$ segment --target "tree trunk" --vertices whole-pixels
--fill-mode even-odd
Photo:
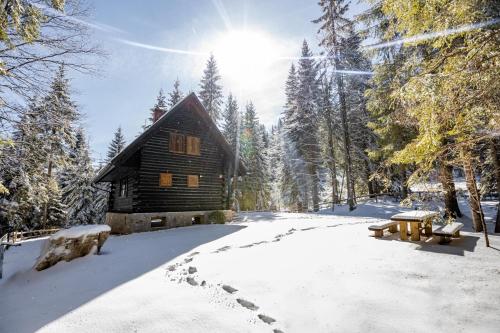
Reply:
[[[495,229],[495,233],[500,233],[500,170],[499,147],[499,139],[492,139],[490,142],[491,149],[490,150],[494,168],[494,174],[496,178],[497,197],[498,201],[498,205],[496,218]]]
[[[489,241],[483,212],[480,201],[480,195],[477,187],[472,160],[471,152],[466,148],[462,148],[462,157],[467,186],[469,193],[469,202],[471,210],[473,225],[474,230],[477,232],[484,231],[486,246],[489,247]]]
[[[314,163],[310,163],[310,174],[312,178],[312,194],[313,208],[314,212],[320,211],[319,210],[319,180],[318,178],[316,165]]]
[[[44,205],[43,209],[42,222],[42,228],[45,229],[47,224],[48,216],[48,202],[45,202]],[[49,183],[51,176],[52,178],[52,161],[50,157],[49,156],[48,167],[47,176],[47,180]]]
[[[445,213],[444,217],[447,218],[449,217],[454,218],[461,217],[462,215],[460,211],[457,199],[455,185],[453,179],[453,166],[449,165],[443,161],[439,163],[439,173],[440,179],[444,192],[445,209]]]
[[[400,174],[401,178],[401,189],[402,193],[401,194],[403,199],[406,199],[408,196],[408,189],[406,172],[406,168],[405,166],[401,166]]]
[[[354,194],[354,189],[352,175],[351,147],[350,142],[349,128],[348,127],[347,110],[342,74],[337,73],[336,79],[338,90],[340,106],[340,110],[342,127],[343,136],[344,152],[344,167],[346,178],[347,200],[349,207],[350,212],[356,208]]]
[[[334,144],[335,138],[333,131],[333,127],[331,122],[331,118],[332,117],[328,116],[327,120],[328,136],[329,151],[330,164],[329,162],[330,167],[330,171],[332,186],[332,203],[331,210],[334,211],[335,206],[338,202],[339,198],[338,197],[338,191],[337,172],[336,167],[335,148]]]

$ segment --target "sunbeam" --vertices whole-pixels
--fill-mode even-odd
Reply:
[[[378,49],[383,48],[389,47],[397,45],[401,45],[405,43],[413,43],[425,40],[433,39],[437,38],[469,31],[479,29],[500,23],[500,18],[496,18],[491,20],[483,22],[473,24],[465,25],[455,28],[448,29],[441,31],[428,33],[417,35],[411,37],[399,39],[383,43],[371,44],[372,45],[363,46],[363,49],[368,50]]]

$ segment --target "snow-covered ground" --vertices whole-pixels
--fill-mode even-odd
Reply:
[[[371,202],[362,205],[351,214],[342,206],[333,215],[326,211],[320,214],[254,213],[240,215],[241,221],[225,225],[203,225],[146,233],[110,237],[104,246],[102,255],[85,257],[38,272],[31,269],[41,245],[41,240],[27,242],[6,252],[4,267],[5,278],[0,281],[0,332],[195,332],[498,332],[500,325],[500,235],[490,235],[492,249],[485,248],[482,234],[464,231],[461,240],[455,240],[449,245],[438,245],[434,239],[423,242],[398,241],[397,234],[378,239],[369,236],[367,225],[404,210],[395,203],[386,201],[377,203]],[[490,217],[494,215],[494,203],[485,203],[485,211]]]

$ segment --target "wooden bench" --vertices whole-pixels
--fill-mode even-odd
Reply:
[[[439,236],[440,237],[439,244],[446,244],[451,242],[451,238],[459,238],[460,236],[460,230],[464,225],[463,223],[455,222],[451,223],[441,227],[440,227],[433,231],[433,235]]]
[[[382,237],[383,235],[384,230],[387,229],[392,233],[396,233],[398,231],[397,227],[398,223],[397,221],[389,221],[387,222],[369,226],[368,228],[370,231],[374,231],[374,235],[377,239],[378,238]]]

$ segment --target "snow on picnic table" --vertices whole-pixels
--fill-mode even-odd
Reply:
[[[399,241],[397,234],[378,239],[369,236],[367,226],[404,210],[390,202],[364,204],[350,214],[344,207],[331,214],[254,213],[241,215],[242,221],[225,225],[200,225],[154,232],[110,237],[104,246],[102,255],[86,257],[57,265],[41,272],[36,272],[31,269],[42,241],[29,241],[7,251],[4,265],[5,279],[0,281],[0,332],[198,332],[332,332],[448,332],[498,332],[500,299],[500,251],[485,248],[482,234],[465,232],[462,238],[446,246],[438,245],[436,240],[421,242]],[[500,236],[490,235],[492,246],[500,249]]]

